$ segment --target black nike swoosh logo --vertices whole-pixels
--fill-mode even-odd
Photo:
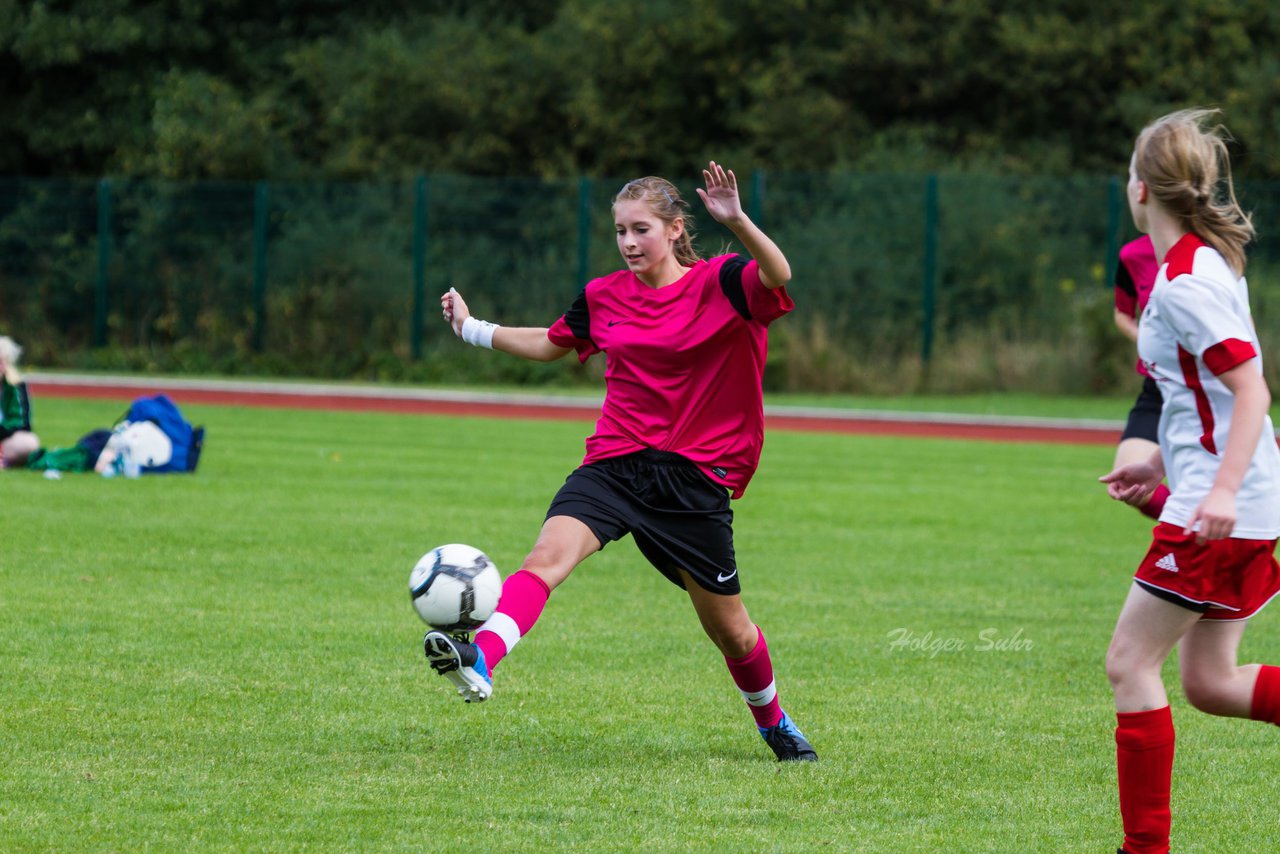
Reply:
[[[611,328],[616,325],[632,322],[630,318],[626,319],[618,320],[612,320],[607,323],[608,327]]]

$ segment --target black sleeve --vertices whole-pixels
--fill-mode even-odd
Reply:
[[[1114,282],[1115,287],[1132,297],[1137,299],[1137,291],[1131,275],[1127,267],[1122,261],[1118,261]]]
[[[572,334],[578,339],[595,343],[590,337],[590,319],[588,302],[584,288],[564,315],[564,319]]]
[[[749,262],[741,256],[735,254],[726,259],[719,272],[719,279],[721,290],[739,315],[746,320],[752,319],[742,282],[742,272]]]

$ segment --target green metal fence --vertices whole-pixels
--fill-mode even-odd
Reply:
[[[384,184],[186,183],[114,178],[99,181],[0,179],[0,330],[19,338],[46,365],[74,365],[94,351],[144,352],[198,364],[252,364],[257,369],[339,376],[360,372],[379,359],[408,362],[433,358],[449,330],[436,319],[436,297],[456,284],[478,314],[507,324],[550,324],[589,278],[618,268],[609,205],[622,180],[545,180],[434,175]],[[910,360],[923,367],[955,357],[956,341],[1005,339],[1037,343],[1046,353],[1080,346],[1082,310],[1109,319],[1109,287],[1118,247],[1133,234],[1119,177],[1009,178],[959,175],[755,174],[746,179],[748,209],[789,255],[799,309],[789,323],[795,348],[817,330],[851,360]],[[1251,251],[1250,279],[1260,326],[1268,326],[1276,297],[1280,184],[1238,187],[1242,202],[1255,213],[1261,235]],[[701,212],[692,178],[679,182],[693,205],[703,254],[717,254],[732,236]]]

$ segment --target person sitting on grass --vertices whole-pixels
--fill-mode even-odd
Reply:
[[[23,350],[9,336],[0,336],[0,468],[22,467],[40,446],[39,439],[31,429],[30,416],[30,404],[26,386],[16,367]]]

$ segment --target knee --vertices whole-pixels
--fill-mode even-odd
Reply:
[[[1140,663],[1126,646],[1113,640],[1112,644],[1107,652],[1105,663],[1107,678],[1113,689],[1118,688],[1141,673],[1142,667]]]
[[[1106,675],[1113,689],[1123,682],[1127,672],[1126,665],[1123,657],[1114,644],[1107,651],[1105,662]]]
[[[1194,673],[1190,674],[1183,673],[1183,692],[1190,705],[1203,712],[1216,715],[1227,715],[1232,706],[1232,698],[1228,690],[1228,683],[1205,674]]]
[[[20,467],[26,464],[29,457],[39,449],[39,439],[35,434],[27,431],[18,431],[5,440],[0,445],[0,455],[3,459],[5,467]]]
[[[520,566],[518,570],[528,572],[538,577],[552,590],[566,579],[574,567],[572,560],[562,555],[557,555],[555,550],[540,546],[535,546],[534,550],[529,553]]]
[[[758,628],[747,619],[746,625],[735,624],[717,627],[706,627],[708,635],[723,655],[731,659],[739,659],[747,656],[755,649],[759,641],[760,634]]]

